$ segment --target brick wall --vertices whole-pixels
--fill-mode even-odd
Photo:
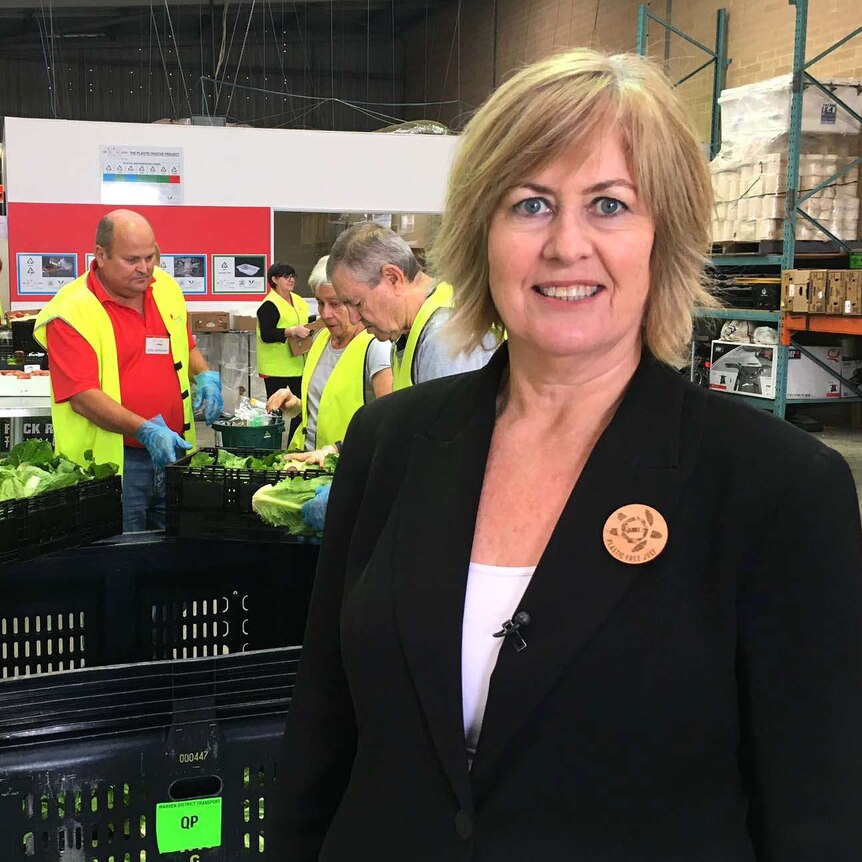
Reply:
[[[494,50],[494,0],[462,0],[459,40],[455,3],[429,18],[427,31],[423,21],[407,38],[407,93],[410,101],[460,100],[460,104],[415,109],[413,116],[430,116],[459,128],[492,89],[495,75],[498,84],[520,66],[569,46],[590,45],[613,51],[635,51],[638,0],[496,0],[497,27],[496,56]],[[671,19],[674,25],[707,46],[714,45],[717,8],[729,10],[728,53],[732,61],[727,77],[727,86],[738,86],[791,71],[795,9],[784,0],[673,0]],[[807,57],[812,57],[862,23],[860,0],[811,0],[809,14]],[[679,88],[704,141],[709,138],[712,86],[710,73],[701,73]],[[862,35],[821,61],[812,71],[819,77],[862,77]],[[667,71],[676,81],[705,61],[707,56],[675,35],[671,36]],[[649,54],[663,61],[665,49],[665,30],[653,23],[650,29]],[[650,5],[656,15],[665,18],[668,0],[657,0]]]

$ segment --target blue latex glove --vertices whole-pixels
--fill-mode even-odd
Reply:
[[[174,462],[184,455],[186,451],[192,448],[192,444],[186,441],[179,435],[167,427],[160,413],[151,420],[147,420],[140,426],[135,434],[135,438],[144,445],[151,455],[156,470],[163,469],[166,465]]]
[[[196,389],[193,401],[193,410],[196,414],[203,406],[204,419],[207,425],[211,425],[223,414],[223,401],[220,376],[216,371],[208,370],[200,373],[195,376]]]
[[[331,484],[330,482],[315,489],[315,497],[302,505],[300,511],[301,516],[308,527],[318,533],[323,531]]]

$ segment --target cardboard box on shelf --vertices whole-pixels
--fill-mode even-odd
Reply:
[[[258,321],[256,316],[252,315],[245,315],[233,314],[231,317],[231,330],[236,331],[256,331]]]
[[[771,346],[720,341],[716,340],[711,344],[711,364],[708,388],[761,398],[775,398],[776,365],[775,361],[777,346]]]
[[[788,353],[786,394],[788,399],[810,399],[837,398],[841,397],[841,388],[839,379],[822,368],[794,347],[788,347]],[[841,347],[823,346],[805,346],[808,351],[834,370],[836,374],[841,373],[842,361]]]
[[[189,311],[189,319],[192,332],[227,332],[230,328],[230,317],[227,311]]]
[[[839,315],[844,313],[844,306],[846,297],[844,271],[842,270],[832,270],[828,272],[827,281],[827,313],[835,315]]]
[[[288,338],[287,341],[291,354],[295,356],[303,355],[310,350],[315,333],[324,327],[325,325],[320,319],[306,324],[306,328],[311,330],[311,334],[304,338]]]
[[[809,306],[811,270],[784,270],[782,276],[781,310],[789,312],[809,312]]]
[[[862,314],[862,272],[858,271],[844,271],[844,278],[845,291],[844,312],[845,315],[858,315]]]
[[[810,277],[809,313],[816,313],[825,314],[827,309],[827,300],[828,270],[810,270]]]

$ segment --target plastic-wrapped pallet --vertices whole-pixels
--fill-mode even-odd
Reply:
[[[782,76],[747,86],[725,90],[720,97],[723,137],[721,150],[711,165],[716,201],[713,223],[713,237],[716,242],[782,239],[786,200],[786,180],[791,98],[791,76]],[[798,186],[801,193],[813,190],[852,162],[859,154],[859,123],[817,88],[807,87],[804,93]],[[854,240],[859,236],[859,170],[856,166],[805,202],[802,208],[840,240]],[[856,111],[862,113],[862,87],[858,81],[842,79],[826,84],[838,97]],[[828,237],[800,216],[797,220],[797,239],[823,240]]]
[[[244,396],[249,397],[250,376],[252,367],[250,346],[254,343],[254,333],[242,332],[230,332],[222,334],[221,359],[220,369],[225,412],[230,416],[234,413],[240,398]]]

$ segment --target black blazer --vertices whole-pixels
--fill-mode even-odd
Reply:
[[[787,424],[750,407],[695,387],[649,357],[641,363],[616,415],[596,446],[566,506],[519,607],[532,616],[523,652],[504,644],[494,672],[473,772],[465,756],[460,687],[462,612],[475,517],[495,415],[495,395],[508,358],[504,347],[485,369],[398,392],[359,411],[351,427],[332,491],[295,699],[288,717],[281,803],[271,823],[271,848],[279,862],[443,862],[511,859],[541,862],[858,862],[862,856],[862,540],[856,494],[847,465],[839,455]],[[648,503],[664,515],[670,528],[665,553],[646,565],[630,566],[615,560],[602,545],[603,524],[611,512],[628,503]]]

